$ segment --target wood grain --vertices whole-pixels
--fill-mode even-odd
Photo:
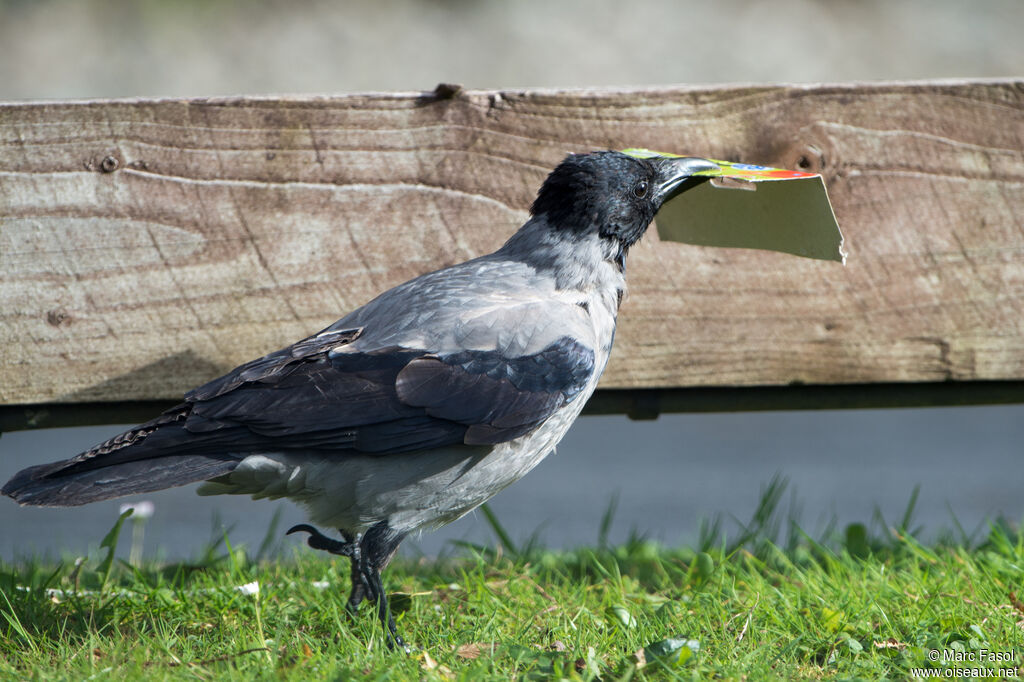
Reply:
[[[633,146],[823,172],[850,254],[847,267],[770,253],[659,243],[653,230],[629,257],[630,294],[624,304],[615,348],[603,388],[752,386],[1024,379],[1024,81],[698,88],[625,91],[458,91],[448,98],[416,93],[355,95],[325,98],[0,104],[0,404],[173,399],[224,370],[316,331],[388,287],[423,272],[493,250],[516,229],[544,176],[567,152]]]

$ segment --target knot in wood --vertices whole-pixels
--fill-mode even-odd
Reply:
[[[814,145],[808,144],[798,151],[795,164],[800,171],[811,173],[822,173],[824,169],[825,161],[822,151]]]

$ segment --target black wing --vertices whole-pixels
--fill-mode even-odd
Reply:
[[[508,441],[533,430],[555,411],[576,398],[595,372],[594,351],[566,336],[533,355],[509,358],[496,351],[466,351],[437,355],[420,350],[392,348],[371,352],[329,352],[358,338],[359,330],[343,330],[315,336],[252,362],[186,394],[186,402],[155,419],[62,463],[62,470],[101,467],[138,459],[183,454],[243,456],[249,452],[308,449],[387,454],[459,444],[493,444]]]
[[[458,444],[492,444],[507,441],[533,430],[559,408],[574,400],[594,374],[594,351],[565,336],[534,355],[506,359],[498,351],[465,351],[449,354],[432,354],[419,350],[392,348],[367,353],[322,351],[296,361],[287,357],[254,373],[252,366],[241,370],[252,377],[240,380],[231,374],[188,395],[192,407],[183,425],[187,431],[231,444],[243,451],[277,448],[292,449],[352,450],[365,453],[393,453]]]
[[[359,329],[322,333],[247,364],[187,394],[186,402],[73,458],[26,469],[10,480],[2,491],[23,504],[67,506],[208,479],[231,471],[246,453],[295,450],[388,454],[460,444],[474,445],[502,443],[532,431],[561,407],[576,399],[593,376],[595,363],[593,350],[565,336],[533,355],[509,358],[496,351],[467,351],[436,355],[419,350],[392,348],[371,352],[329,352],[358,338]]]

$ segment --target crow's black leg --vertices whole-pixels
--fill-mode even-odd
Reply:
[[[366,597],[368,590],[367,582],[361,569],[362,559],[361,534],[352,535],[343,530],[339,530],[344,541],[340,541],[329,538],[313,527],[306,524],[295,525],[286,533],[305,532],[311,534],[306,543],[311,547],[349,558],[351,562],[351,574],[352,588],[347,604],[348,609],[353,612]]]
[[[362,557],[361,534],[351,535],[346,531],[339,529],[339,531],[346,542],[353,545],[353,551],[350,556],[351,564],[351,591],[347,606],[348,610],[354,614],[363,600],[367,598],[368,585],[361,569]]]
[[[310,534],[307,543],[312,548],[326,551],[333,554],[352,558],[354,553],[360,553],[358,538],[354,541],[346,533],[344,542],[327,537],[315,528],[306,524],[299,524],[289,529],[285,534],[292,534],[298,532],[306,532]]]
[[[380,572],[368,566],[368,578],[371,585],[370,592],[377,595],[378,617],[388,637],[388,648],[396,646],[404,648],[406,645],[403,639],[397,632],[396,623],[389,607],[389,602],[383,584]]]
[[[387,522],[380,522],[365,533],[352,535],[344,530],[340,531],[344,541],[331,539],[313,527],[306,524],[299,524],[288,530],[287,534],[298,532],[310,533],[306,543],[311,547],[349,558],[351,562],[352,589],[347,606],[353,613],[362,601],[367,598],[376,602],[379,619],[384,630],[388,649],[406,648],[405,642],[397,632],[396,623],[390,610],[381,575],[406,535],[388,527]]]
[[[377,602],[378,617],[384,630],[387,644],[390,649],[397,647],[406,648],[406,644],[398,633],[393,615],[390,611],[387,596],[383,586],[381,573],[393,557],[405,535],[390,528],[386,522],[381,522],[369,529],[364,535],[360,543],[362,550],[360,569],[367,586],[368,596]]]

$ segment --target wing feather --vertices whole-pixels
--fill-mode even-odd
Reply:
[[[529,432],[580,393],[594,372],[594,351],[565,336],[535,355],[506,359],[497,351],[463,351],[446,355],[396,347],[367,353],[318,354],[299,362],[283,359],[289,366],[286,372],[266,365],[259,370],[260,379],[244,382],[225,392],[215,391],[212,398],[194,401],[183,426],[186,430],[213,435],[220,430],[230,431],[236,445],[248,449],[263,448],[346,450],[380,454],[459,444],[499,443]]]
[[[183,403],[150,422],[133,429],[71,459],[50,466],[47,476],[87,471],[142,460],[174,456],[240,457],[248,453],[287,450],[315,450],[323,452],[356,452],[381,455],[462,444],[497,444],[526,434],[578,396],[594,372],[594,351],[565,336],[534,355],[506,358],[498,351],[462,351],[445,355],[398,347],[362,352],[329,353],[359,333],[355,329],[316,340],[317,336],[242,366],[228,374],[190,392]]]

